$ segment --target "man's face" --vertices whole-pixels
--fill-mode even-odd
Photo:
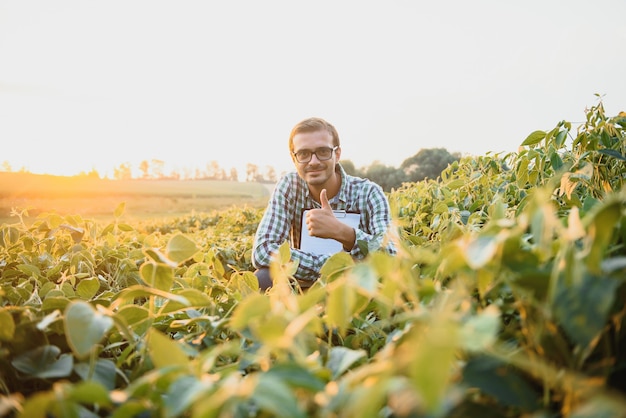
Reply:
[[[337,148],[328,160],[320,161],[317,155],[313,154],[310,161],[306,162],[299,162],[292,154],[292,158],[299,176],[310,185],[319,186],[325,185],[334,174],[336,164],[339,160],[341,148]],[[293,151],[298,152],[304,150],[315,151],[321,148],[334,148],[332,136],[327,130],[320,130],[320,131],[300,133],[296,134],[293,138]]]

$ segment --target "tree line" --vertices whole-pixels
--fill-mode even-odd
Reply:
[[[369,179],[382,187],[384,191],[388,192],[399,187],[404,183],[416,182],[428,179],[436,179],[447,166],[455,161],[459,161],[461,157],[460,153],[450,153],[444,148],[432,148],[421,150],[413,156],[406,159],[402,162],[400,167],[387,166],[379,162],[375,162],[366,167],[356,168],[351,160],[342,160],[341,164],[346,172],[349,174]]]
[[[341,164],[348,174],[370,179],[378,184],[386,191],[390,191],[401,186],[404,182],[416,182],[429,178],[435,180],[449,164],[460,159],[460,153],[450,153],[444,148],[421,149],[418,153],[403,161],[400,167],[387,166],[377,161],[368,166],[357,168],[351,160],[342,160]],[[144,159],[139,165],[138,170],[134,170],[130,163],[123,163],[113,169],[113,178],[117,180],[143,179],[164,180],[211,180],[240,181],[240,174],[235,168],[227,169],[221,167],[217,161],[211,161],[203,168],[186,168],[181,171],[175,170],[166,173],[166,165],[164,161],[154,159],[149,161]],[[277,173],[274,167],[270,166],[260,167],[249,162],[246,166],[245,178],[241,180],[248,182],[275,183],[284,173]],[[80,176],[100,177],[99,173],[94,170],[88,173],[81,173]],[[6,160],[2,165],[3,171],[13,171]]]
[[[404,182],[415,182],[427,179],[436,179],[446,167],[454,161],[458,161],[462,156],[458,153],[450,153],[444,148],[432,148],[421,150],[414,155],[404,160],[399,167],[388,166],[376,161],[368,166],[357,168],[351,160],[342,160],[341,164],[346,172],[351,175],[367,178],[378,184],[386,191],[390,191],[401,186]],[[148,179],[173,179],[220,180],[239,181],[237,170],[231,169],[229,174],[215,161],[211,161],[204,170],[197,169],[192,172],[186,173],[182,178],[178,172],[174,172],[169,176],[165,176],[162,169],[163,162],[155,160],[151,162],[145,161],[140,164],[141,178]],[[251,182],[274,183],[285,173],[279,173],[271,166],[267,166],[263,169],[254,164],[247,163],[244,181]],[[115,179],[132,178],[129,165],[122,165],[115,170]]]

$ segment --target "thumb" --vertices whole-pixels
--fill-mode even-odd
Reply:
[[[322,209],[331,209],[331,207],[327,197],[327,193],[326,189],[322,189],[322,190],[320,193],[320,202],[322,206]]]

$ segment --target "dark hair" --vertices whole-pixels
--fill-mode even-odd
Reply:
[[[289,151],[294,152],[293,139],[297,134],[302,133],[315,132],[319,131],[324,130],[328,131],[331,135],[333,139],[333,146],[340,146],[340,142],[339,137],[337,131],[334,126],[323,119],[314,117],[303,120],[295,125],[291,131],[289,139]]]

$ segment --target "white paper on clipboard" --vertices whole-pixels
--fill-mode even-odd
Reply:
[[[306,215],[309,209],[303,211],[301,225],[300,249],[309,252],[317,254],[333,254],[343,250],[343,246],[340,242],[333,239],[314,237],[309,234],[306,222]],[[334,213],[336,217],[344,223],[354,228],[358,228],[360,221],[360,214],[350,212],[335,210]]]

